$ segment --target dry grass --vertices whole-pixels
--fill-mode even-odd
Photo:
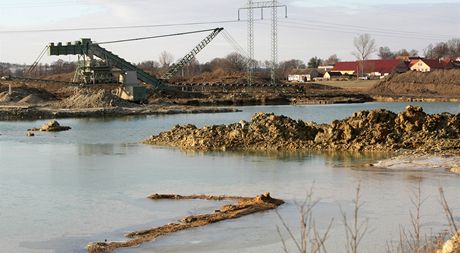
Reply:
[[[378,83],[381,80],[351,80],[347,81],[323,81],[319,82],[319,84],[331,86],[341,88],[352,91],[363,91],[363,92],[368,90]]]
[[[326,243],[333,224],[333,220],[330,221],[329,225],[324,233],[320,234],[317,228],[313,215],[313,209],[319,201],[313,199],[313,190],[311,189],[307,194],[304,202],[300,204],[296,203],[300,217],[300,236],[296,237],[292,229],[278,212],[276,210],[276,213],[281,222],[282,226],[276,228],[280,237],[283,246],[283,250],[285,253],[289,253],[286,241],[283,236],[282,229],[288,234],[288,237],[295,243],[296,252],[303,253],[316,253],[327,252]]]
[[[431,234],[427,235],[422,233],[423,225],[422,209],[424,202],[420,180],[412,193],[410,200],[414,208],[410,212],[410,228],[400,227],[400,239],[394,243],[387,243],[386,253],[439,253],[444,244],[449,238],[457,233],[458,227],[456,223],[451,209],[445,197],[443,187],[439,188],[440,199],[449,225],[449,231],[445,231],[441,232],[436,235]],[[326,240],[328,239],[332,226],[332,220],[324,234],[320,235],[317,230],[312,211],[319,201],[313,199],[313,193],[310,189],[305,200],[301,205],[297,204],[300,217],[300,236],[294,235],[293,230],[286,222],[277,211],[283,229],[288,233],[288,238],[293,241],[297,252],[302,253],[312,253],[327,252],[326,247]],[[346,233],[346,243],[343,252],[351,253],[366,252],[359,249],[360,244],[368,232],[368,220],[361,218],[360,211],[363,205],[361,198],[361,186],[358,185],[355,196],[353,200],[354,208],[352,217],[348,218],[345,212],[341,209],[344,224]],[[278,231],[283,247],[284,253],[289,253],[286,241],[283,237],[282,230],[278,226]]]

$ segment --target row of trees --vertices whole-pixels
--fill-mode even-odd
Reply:
[[[0,63],[0,76],[12,75],[19,77],[29,76],[34,77],[42,77],[56,74],[69,73],[73,72],[76,68],[77,64],[74,62],[70,62],[60,59],[50,64],[45,64],[39,63],[34,69],[29,72],[30,66],[23,64],[24,65],[5,63]]]
[[[414,49],[409,50],[403,49],[396,51],[392,51],[389,47],[385,46],[381,47],[377,50],[376,44],[374,39],[368,34],[362,34],[354,39],[354,44],[355,50],[352,54],[359,60],[365,60],[369,58],[373,53],[378,52],[377,54],[380,59],[394,59],[398,57],[411,57],[422,56],[426,58],[433,59],[439,59],[452,57],[456,57],[460,55],[460,39],[452,39],[446,42],[440,42],[436,44],[431,44],[427,46],[421,56],[418,51]]]
[[[205,63],[201,63],[196,60],[184,67],[181,74],[183,78],[187,78],[205,73],[215,73],[213,72],[225,73],[244,72],[247,68],[249,60],[248,58],[238,53],[232,53],[222,58],[215,58],[210,61]],[[369,34],[363,34],[356,37],[353,42],[354,48],[353,54],[357,60],[362,61],[369,59],[372,54],[377,53],[378,57],[382,59],[393,59],[402,56],[412,57],[420,55],[418,51],[414,49],[410,50],[404,49],[393,51],[388,47],[384,46],[377,49],[375,41]],[[294,69],[315,68],[321,65],[333,65],[340,60],[335,53],[325,60],[318,57],[313,57],[306,63],[298,59],[293,59],[279,63],[277,72],[281,76],[286,77],[288,73]],[[430,44],[424,51],[424,56],[428,58],[437,59],[460,55],[460,39],[452,39],[446,42],[441,42],[434,45]],[[42,77],[56,74],[73,72],[76,68],[77,64],[73,62],[58,60],[50,64],[39,64],[31,73],[27,73],[34,77]],[[174,62],[174,57],[170,52],[163,51],[159,56],[157,61],[153,60],[145,61],[137,64],[137,66],[157,76],[159,76],[167,70]],[[24,76],[28,70],[28,66],[24,65],[16,65],[0,63],[0,75],[7,75]],[[272,66],[269,61],[260,61],[253,64],[258,71],[263,72]]]

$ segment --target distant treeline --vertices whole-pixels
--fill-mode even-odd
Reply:
[[[239,53],[233,52],[222,58],[215,58],[210,61],[203,63],[195,60],[183,68],[177,77],[185,79],[202,75],[221,75],[246,72],[249,61],[249,58]],[[421,56],[432,59],[439,59],[460,56],[460,39],[451,39],[451,40],[428,45],[422,55],[416,50],[412,50],[402,49],[397,51],[393,51],[388,47],[380,47],[377,54],[382,59],[393,59],[402,56]],[[68,62],[60,59],[50,64],[38,64],[33,70],[29,72],[29,65],[24,65],[5,63],[0,63],[0,75],[26,76],[35,77],[44,77],[56,74],[70,73],[76,70],[77,62]],[[302,60],[298,59],[293,59],[281,62],[276,66],[276,73],[279,78],[287,78],[287,75],[294,69],[316,68],[320,65],[334,65],[339,60],[335,54],[326,59],[315,57],[310,58],[307,64]],[[174,57],[170,52],[163,51],[157,60],[149,60],[138,63],[137,66],[154,75],[159,76],[167,70],[175,61]],[[256,71],[261,75],[268,75],[272,65],[270,61],[252,61]]]

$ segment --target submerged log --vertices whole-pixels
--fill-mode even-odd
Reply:
[[[275,209],[284,203],[283,200],[271,198],[269,192],[252,198],[248,197],[228,196],[191,195],[186,196],[171,194],[154,194],[147,197],[153,200],[160,200],[164,199],[175,200],[203,199],[208,200],[237,200],[238,203],[223,206],[219,209],[210,214],[194,215],[185,217],[178,223],[171,223],[163,226],[145,230],[133,232],[126,235],[130,240],[122,242],[95,242],[88,244],[87,249],[89,253],[104,252],[109,252],[118,248],[131,247],[137,246],[145,242],[151,241],[161,236],[167,235],[175,232],[203,226],[214,223],[230,219],[234,219],[254,213]]]

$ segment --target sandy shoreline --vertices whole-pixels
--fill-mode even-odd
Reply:
[[[458,155],[422,154],[424,155],[401,155],[387,159],[378,161],[377,163],[371,164],[372,167],[395,171],[417,171],[432,170],[436,170],[451,171],[449,172],[460,174],[460,156]]]

